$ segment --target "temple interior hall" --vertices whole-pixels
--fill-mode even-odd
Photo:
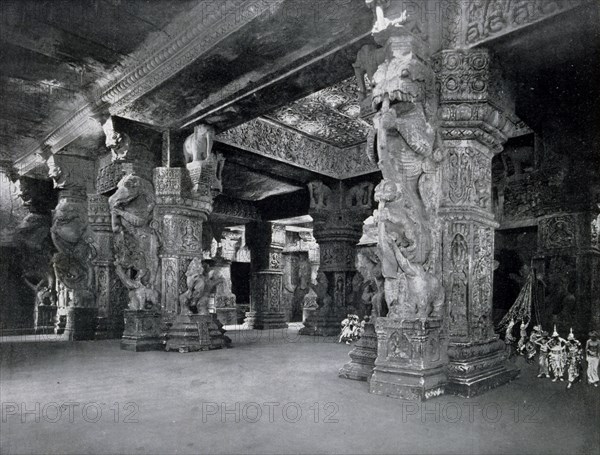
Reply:
[[[600,454],[600,447],[600,53],[600,3],[593,0],[0,0],[0,454]]]

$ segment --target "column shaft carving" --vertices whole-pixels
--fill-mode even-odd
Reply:
[[[361,236],[362,223],[370,214],[372,209],[373,183],[363,182],[350,186],[340,182],[330,186],[320,181],[309,182],[310,206],[309,212],[314,221],[313,234],[317,242],[320,259],[316,282],[307,296],[316,295],[317,308],[304,318],[304,326],[299,333],[306,335],[337,335],[340,331],[340,323],[348,313],[365,313],[361,299],[356,296],[360,294],[362,283],[361,275],[356,272],[356,245]],[[313,304],[312,298],[306,303]]]
[[[250,294],[250,312],[246,313],[245,323],[251,328],[262,330],[266,329],[287,328],[285,321],[285,315],[281,309],[283,277],[282,266],[282,252],[285,245],[285,226],[266,222],[254,222],[246,225],[246,241],[251,253],[251,266],[252,272]]]
[[[57,315],[57,330],[62,331],[62,323],[66,318],[65,334],[70,339],[77,340],[94,339],[97,323],[96,318],[98,312],[95,289],[95,273],[92,261],[97,253],[97,247],[94,243],[93,234],[88,224],[88,213],[87,194],[93,192],[93,163],[78,157],[66,155],[52,155],[48,159],[49,176],[54,180],[54,185],[58,190],[58,203],[53,213],[53,222],[51,230],[52,239],[57,251],[52,260],[56,278],[58,310]]]
[[[491,200],[491,163],[494,154],[501,151],[513,125],[505,113],[510,101],[508,88],[498,91],[503,85],[502,75],[494,69],[492,58],[487,49],[474,49],[469,51],[451,50],[439,52],[434,59],[440,90],[440,130],[448,156],[443,167],[443,186],[441,214],[443,221],[443,277],[449,311],[449,331],[450,337],[448,374],[449,378],[448,390],[459,395],[471,396],[509,381],[519,372],[506,367],[503,343],[495,335],[492,323],[492,296],[494,232],[498,225],[495,220]]]

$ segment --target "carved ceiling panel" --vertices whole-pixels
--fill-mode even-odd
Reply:
[[[266,117],[284,126],[305,134],[314,139],[322,141],[339,148],[350,147],[365,142],[369,128],[369,124],[360,118],[359,94],[355,78],[353,77],[332,86],[319,91],[270,113]]]

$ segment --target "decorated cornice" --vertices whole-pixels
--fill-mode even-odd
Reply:
[[[248,122],[219,134],[217,137],[217,141],[248,151],[334,178],[344,179],[377,171],[377,166],[368,161],[364,148],[364,144],[343,149],[312,139],[283,127],[272,121],[262,118]]]
[[[107,109],[113,114],[118,114],[130,103],[164,82],[207,51],[217,43],[266,11],[279,5],[284,0],[271,0],[267,2],[256,2],[252,0],[244,0],[236,6],[234,14],[227,8],[215,8],[216,15],[206,15],[206,4],[202,2],[185,16],[186,23],[191,23],[158,49],[136,59],[142,62],[126,70],[122,78],[107,88],[101,89],[90,95],[92,102],[83,106],[58,127],[38,146],[30,150],[15,162],[15,167],[20,174],[24,174],[41,164],[41,160],[36,156],[45,144],[51,146],[53,154],[79,137],[85,129],[90,127],[91,118],[95,117],[98,110]],[[177,31],[176,24],[171,24],[172,28]],[[190,17],[198,17],[191,21]],[[207,16],[213,20],[207,21]]]
[[[544,0],[530,1],[504,1],[490,0],[468,1],[461,1],[463,24],[461,42],[470,47],[524,28],[572,9],[586,3],[591,3],[591,0],[566,0],[548,1]]]

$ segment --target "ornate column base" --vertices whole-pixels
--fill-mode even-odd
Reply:
[[[446,344],[442,329],[442,319],[411,319],[399,320],[380,317],[375,324],[378,338],[378,353],[373,374],[369,382],[371,393],[408,400],[423,401],[443,394],[447,383],[446,366],[448,361]]]
[[[204,315],[191,314],[193,315],[177,315],[167,335],[166,348],[167,351],[175,350],[181,353],[187,352],[220,349],[227,346],[228,338],[224,336],[219,327],[216,313]]]
[[[329,314],[327,315],[321,315],[318,310],[308,316],[304,322],[304,327],[300,329],[299,334],[302,335],[325,336],[339,336],[341,332],[341,323],[345,316],[337,316]]]
[[[87,340],[91,340],[95,339],[95,333],[97,321],[97,314],[98,310],[95,308],[83,308],[73,307],[67,309],[66,325],[64,330],[64,334],[67,339],[75,341]]]
[[[368,381],[372,375],[375,365],[375,361],[377,357],[377,336],[374,323],[370,322],[365,322],[364,331],[361,337],[357,342],[355,346],[349,354],[351,361],[345,364],[339,371],[339,377],[349,379],[363,381]]]
[[[237,324],[237,309],[234,307],[230,308],[217,308],[216,313],[218,320],[224,325],[233,325]]]
[[[244,323],[249,329],[262,330],[288,328],[286,321],[284,312],[247,312]]]
[[[156,350],[162,350],[163,348],[159,335],[160,333],[160,324],[161,318],[160,314],[153,311],[137,310],[124,310],[125,327],[121,341],[121,349],[138,352]]]
[[[37,314],[35,330],[35,334],[42,334],[53,333],[55,326],[55,320],[57,312],[57,306],[53,305],[37,305]]]
[[[448,367],[448,384],[445,391],[452,394],[464,397],[472,397],[509,382],[516,378],[520,372],[520,370],[506,363],[505,343],[500,340],[496,339],[491,341],[463,343],[451,343],[448,349],[450,360]]]

